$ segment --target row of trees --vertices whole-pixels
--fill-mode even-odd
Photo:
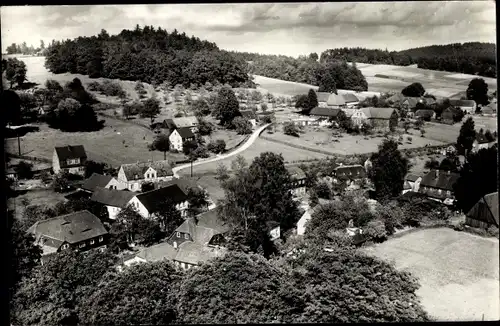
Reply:
[[[187,87],[191,84],[204,85],[207,81],[212,83],[217,81],[223,84],[227,83],[234,87],[249,81],[245,63],[226,52],[219,50],[215,44],[194,37],[189,37],[184,33],[180,33],[176,30],[170,33],[160,28],[156,29],[150,25],[142,28],[137,25],[134,30],[123,30],[120,34],[111,36],[103,29],[98,36],[82,37],[73,40],[59,41],[54,41],[47,47],[46,66],[52,73],[63,73],[67,72],[88,75],[92,78],[104,77],[112,79],[135,80],[156,84],[167,81],[174,85],[181,84]]]
[[[40,40],[40,46],[36,48],[33,47],[33,45],[27,46],[27,45],[26,41],[21,44],[12,43],[11,45],[6,48],[7,55],[8,54],[15,54],[32,55],[45,50],[45,44],[43,40]]]

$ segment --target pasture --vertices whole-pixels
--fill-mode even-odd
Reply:
[[[417,293],[425,310],[432,316],[440,321],[481,321],[484,313],[484,320],[496,320],[500,319],[499,310],[499,243],[497,239],[483,238],[463,232],[458,232],[448,228],[436,228],[432,229],[421,230],[363,249],[366,253],[394,263],[397,269],[408,271],[418,278],[421,286]]]

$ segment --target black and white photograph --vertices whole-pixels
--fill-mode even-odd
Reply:
[[[3,279],[10,326],[99,325],[362,323],[468,321],[500,320],[496,1],[468,1],[201,3],[86,5],[10,5],[1,7],[2,117],[4,138],[5,248],[9,274]]]

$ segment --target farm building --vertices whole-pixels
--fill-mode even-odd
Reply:
[[[441,122],[448,124],[453,124],[455,123],[454,118],[455,114],[454,111],[455,109],[451,107],[449,107],[442,112],[441,117]]]
[[[410,191],[418,192],[420,186],[421,180],[422,182],[422,177],[412,174],[407,174],[405,178],[405,182],[406,182],[410,185],[412,190]]]
[[[142,183],[147,182],[152,182],[154,183],[162,181],[169,181],[173,179],[173,174],[171,166],[169,162],[165,160],[160,161],[148,162],[140,162],[129,164],[122,164],[119,170],[117,178],[119,182],[125,184],[125,188],[126,188],[132,191],[140,191]]]
[[[436,99],[435,99],[431,97],[424,97],[424,99],[423,100],[425,105],[431,108],[435,108],[436,107],[438,103],[437,103]]]
[[[496,193],[491,193],[484,196],[472,207],[466,215],[466,224],[473,227],[486,229],[491,226],[499,227],[499,211],[498,192],[494,192]]]
[[[321,107],[326,107],[328,99],[331,94],[330,92],[316,92],[317,97],[318,101],[318,106]]]
[[[119,212],[127,206],[130,201],[137,193],[125,190],[117,190],[97,187],[94,191],[91,198],[92,201],[105,205],[107,209],[108,213],[108,219],[115,220]]]
[[[481,110],[481,114],[487,116],[492,116],[496,114],[497,112],[497,104],[495,103],[491,103],[487,105],[482,107]]]
[[[376,129],[391,129],[397,126],[398,119],[398,115],[396,110],[392,108],[382,108],[369,107],[365,108],[362,108],[355,111],[351,118],[354,124],[360,127],[365,123],[370,125]]]
[[[195,139],[195,136],[191,128],[185,127],[181,128],[179,128],[174,130],[170,135],[169,137],[170,145],[171,149],[176,149],[174,150],[182,151],[183,149],[183,144],[187,141],[191,141]]]
[[[336,109],[327,107],[316,107],[311,110],[309,114],[310,116],[317,117],[318,123],[321,126],[329,125],[330,124],[330,120],[335,120],[338,115],[340,111],[340,109]]]
[[[343,97],[347,107],[352,107],[358,105],[360,100],[353,94],[351,93],[347,93],[342,95],[342,97]]]
[[[125,188],[125,185],[119,182],[113,177],[109,175],[102,175],[97,173],[93,173],[89,178],[85,180],[81,188],[85,191],[90,192],[94,192],[97,187],[119,190]]]
[[[186,210],[188,207],[187,195],[183,189],[176,183],[172,183],[165,187],[137,194],[130,200],[129,204],[137,210],[139,214],[145,218],[149,218],[155,215],[157,204],[166,198],[168,198],[174,203],[176,208],[180,211],[182,216],[186,216]]]
[[[69,146],[55,147],[53,154],[52,163],[53,170],[56,174],[62,171],[67,172],[73,174],[84,175],[87,156],[83,145],[79,145],[73,146],[67,145]]]
[[[414,117],[418,118],[422,118],[425,121],[430,121],[431,119],[435,119],[435,113],[433,110],[427,109],[420,109],[415,112]]]
[[[423,177],[419,188],[419,192],[423,194],[432,199],[440,201],[446,204],[452,204],[454,199],[453,190],[453,186],[461,175],[448,171],[432,170]]]
[[[487,149],[493,147],[497,140],[487,139],[484,134],[477,133],[476,135],[476,139],[474,140],[473,145],[472,151],[475,152],[476,152],[482,149]]]
[[[417,108],[417,104],[422,102],[421,98],[417,97],[406,97],[402,104],[403,107],[409,110],[412,110]]]
[[[346,103],[342,95],[338,95],[338,94],[333,93],[329,95],[327,102],[327,107],[334,108],[339,108],[346,107]]]
[[[291,181],[290,190],[293,196],[300,196],[305,195],[306,191],[306,175],[304,171],[300,168],[296,166],[290,166],[286,168],[288,169],[287,170],[290,175]]]
[[[450,104],[455,107],[457,107],[461,109],[467,114],[471,114],[475,112],[477,106],[475,101],[471,100],[460,100],[450,99]]]
[[[366,177],[366,171],[363,165],[340,165],[334,169],[333,174],[334,178],[334,182],[337,182],[341,180],[348,180],[350,181],[362,179]]]
[[[163,122],[162,127],[171,131],[181,128],[189,128],[195,134],[198,130],[198,126],[199,122],[197,118],[193,116],[189,116],[187,117],[182,117],[170,119],[165,119]]]

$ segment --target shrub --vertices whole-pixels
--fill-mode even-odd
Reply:
[[[226,148],[226,144],[224,140],[220,139],[217,140],[212,142],[211,142],[207,145],[207,149],[212,152],[217,154],[220,153],[224,152]]]
[[[283,130],[284,134],[296,137],[299,137],[299,130],[297,126],[292,122],[290,121],[285,121],[283,125]]]
[[[369,221],[365,227],[363,228],[365,235],[371,238],[373,242],[379,243],[384,241],[387,240],[387,233],[386,224],[384,220],[380,219],[374,219],[376,220]]]
[[[235,118],[234,118],[232,122],[233,127],[235,128],[238,134],[250,134],[252,131],[252,126],[250,122],[246,119],[240,116]]]

